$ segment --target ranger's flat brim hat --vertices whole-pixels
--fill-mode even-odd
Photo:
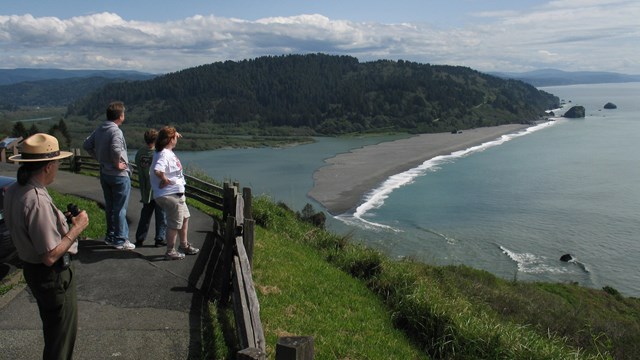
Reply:
[[[73,153],[66,151],[60,151],[58,140],[53,136],[42,133],[37,133],[25,139],[19,147],[22,154],[14,155],[9,158],[10,161],[19,162],[36,162],[49,161],[66,158],[72,156]]]

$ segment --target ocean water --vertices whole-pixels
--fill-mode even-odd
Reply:
[[[628,296],[640,296],[640,268],[635,262],[640,256],[640,147],[640,83],[565,86],[542,88],[565,100],[570,105],[583,105],[588,112],[585,119],[561,119],[470,149],[429,161],[417,168],[391,178],[369,194],[354,213],[344,214],[330,220],[329,227],[336,232],[352,232],[355,239],[382,250],[393,257],[411,257],[433,264],[464,264],[491,272],[503,278],[531,281],[575,282],[591,287],[611,286]],[[201,152],[180,152],[178,144],[177,153],[183,163],[203,170],[216,179],[240,181],[241,185],[252,187],[254,195],[266,194],[298,211],[307,203],[322,208],[305,194],[313,187],[313,172],[324,164],[324,158],[369,144],[392,140],[398,137],[365,137],[348,139],[321,138],[314,144],[278,149],[231,149]],[[604,111],[603,104],[613,101],[619,108]],[[568,252],[575,260],[567,263],[558,259]]]
[[[464,264],[489,271],[504,278],[532,281],[576,282],[591,287],[611,286],[628,296],[640,296],[640,268],[635,262],[640,256],[640,133],[640,83],[567,86],[543,88],[569,102],[566,106],[579,105],[585,106],[587,115],[585,119],[562,119],[538,126],[518,135],[505,137],[478,147],[426,162],[420,167],[394,177],[373,191],[355,213],[342,215],[344,222],[361,229],[360,235],[393,256],[410,256],[430,263],[443,264]],[[558,259],[568,252],[575,260],[567,263]],[[619,109],[603,110],[603,104],[614,102]]]

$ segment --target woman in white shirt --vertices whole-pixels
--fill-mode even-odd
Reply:
[[[185,190],[186,181],[183,174],[183,170],[180,161],[173,151],[178,141],[181,136],[174,127],[163,127],[159,132],[156,140],[154,157],[150,169],[150,178],[155,202],[165,210],[168,226],[166,235],[167,249],[165,256],[166,260],[177,260],[184,259],[185,255],[195,255],[200,251],[188,242],[188,222],[190,213],[186,203]],[[180,238],[180,245],[176,251],[176,241],[178,234]]]

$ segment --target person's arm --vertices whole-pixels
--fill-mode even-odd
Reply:
[[[159,153],[155,155],[158,156],[157,161],[152,165],[153,167],[152,171],[155,176],[160,180],[158,187],[161,189],[171,184],[171,182],[166,175],[165,171],[169,169],[166,157],[161,154],[163,153]]]
[[[159,188],[161,188],[161,189],[171,184],[171,181],[166,177],[164,172],[157,170],[154,171],[155,176],[156,176],[160,179]]]
[[[94,131],[84,140],[83,145],[83,149],[88,152],[91,156],[95,158],[95,131]]]
[[[89,219],[87,213],[83,210],[76,216],[72,218],[72,227],[66,234],[62,235],[61,241],[56,247],[42,255],[41,258],[42,262],[47,266],[51,266],[57,262],[71,247],[82,232],[89,225]]]
[[[127,157],[127,150],[126,145],[122,131],[118,128],[112,130],[111,145],[111,158],[113,162],[114,167],[120,170],[127,170],[129,166],[125,160]]]

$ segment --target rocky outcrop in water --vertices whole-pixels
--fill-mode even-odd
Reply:
[[[564,262],[568,262],[574,259],[573,258],[570,254],[565,254],[560,257],[560,260]]]
[[[568,118],[584,118],[585,116],[585,108],[582,106],[572,106],[563,116],[563,117]]]
[[[617,105],[613,104],[615,103],[608,102],[604,105],[604,109],[617,109]]]

